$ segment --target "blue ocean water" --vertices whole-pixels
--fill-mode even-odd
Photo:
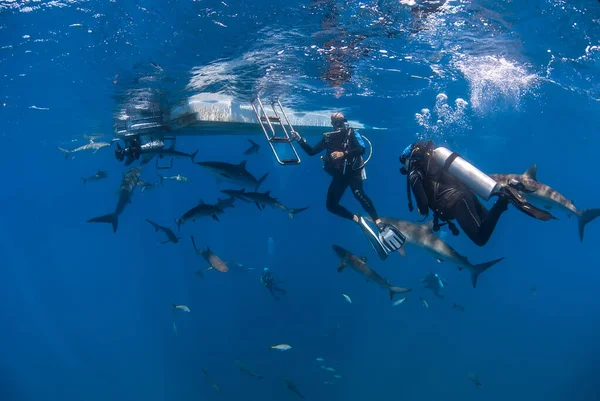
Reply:
[[[364,186],[381,214],[415,222],[420,217],[407,211],[405,178],[399,174],[398,156],[407,144],[425,137],[456,151],[488,173],[520,173],[536,162],[539,180],[555,188],[582,209],[600,206],[596,167],[600,125],[600,3],[580,0],[403,2],[267,1],[0,1],[0,106],[3,184],[0,242],[1,260],[0,400],[170,400],[297,399],[284,385],[288,376],[310,400],[566,400],[591,401],[600,399],[596,370],[600,361],[596,258],[600,222],[589,223],[583,243],[578,240],[576,218],[557,213],[558,221],[539,222],[509,208],[486,247],[477,247],[464,236],[441,235],[458,251],[478,263],[505,256],[505,260],[484,273],[473,290],[467,273],[408,244],[406,258],[396,254],[381,262],[357,227],[325,211],[325,195],[329,181],[318,158],[303,155],[300,166],[278,166],[261,136],[192,136],[178,139],[177,148],[189,152],[200,149],[195,160],[248,161],[248,169],[257,176],[270,172],[263,186],[290,207],[311,207],[291,220],[283,211],[239,203],[218,221],[203,219],[183,225],[179,244],[157,244],[165,238],[145,222],[145,218],[176,228],[173,221],[201,199],[213,203],[227,186],[185,160],[177,160],[171,173],[190,177],[191,183],[166,182],[162,187],[135,193],[114,234],[108,225],[85,223],[88,218],[113,210],[124,166],[113,157],[114,146],[65,160],[58,147],[71,149],[88,143],[83,135],[103,135],[103,142],[112,139],[114,118],[124,103],[143,105],[150,93],[170,108],[199,93],[219,93],[245,101],[257,94],[281,97],[285,105],[299,111],[342,110],[351,120],[382,129],[364,131],[374,145]],[[392,283],[414,289],[403,304],[393,307],[386,291],[351,272],[338,273],[332,243],[351,250]],[[193,274],[207,265],[191,246],[190,235],[203,247],[254,270]],[[269,267],[288,292],[277,302],[259,282],[263,267]],[[447,282],[442,300],[420,285],[428,271],[439,273]],[[83,185],[81,177],[106,169],[109,179]],[[262,144],[259,154],[244,157],[248,137]],[[237,359],[265,377],[262,381],[238,371]],[[153,162],[143,168],[142,179],[157,182]],[[354,212],[363,212],[348,191],[342,202]],[[270,344],[290,343],[290,351],[269,351]],[[186,304],[192,312],[173,311],[172,304]],[[218,392],[207,382],[203,368],[220,388]],[[451,308],[453,301],[465,307],[464,312]],[[470,378],[475,374],[483,386],[477,387]]]

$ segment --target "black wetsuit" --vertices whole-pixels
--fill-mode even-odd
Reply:
[[[275,299],[281,299],[275,295],[275,292],[279,292],[284,295],[286,294],[286,290],[285,290],[281,288],[276,285],[276,282],[271,272],[263,273],[261,277],[261,281],[266,288],[269,289],[270,292]]]
[[[488,242],[502,213],[507,210],[508,204],[507,200],[500,198],[489,211],[480,201],[478,197],[463,184],[458,181],[448,172],[440,172],[425,158],[421,160],[411,161],[408,173],[408,178],[410,186],[417,202],[418,210],[421,215],[427,216],[430,209],[434,212],[434,216],[443,221],[450,221],[455,219],[468,237],[478,246],[483,246]]]
[[[363,187],[362,168],[358,168],[362,163],[362,156],[365,152],[364,142],[358,133],[350,128],[330,133],[324,134],[322,139],[314,146],[309,146],[303,138],[298,142],[308,155],[313,156],[324,150],[327,151],[324,167],[326,172],[333,177],[327,193],[326,207],[328,211],[343,218],[352,220],[355,215],[339,204],[346,189],[350,187],[354,196],[373,220],[377,220],[378,216],[372,201],[365,193]],[[336,160],[331,159],[331,152],[344,152],[345,156]]]

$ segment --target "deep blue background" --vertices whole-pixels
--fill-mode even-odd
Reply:
[[[398,172],[398,154],[420,135],[447,142],[487,173],[522,172],[537,162],[539,180],[556,188],[582,208],[600,207],[596,172],[600,103],[598,40],[600,8],[591,2],[536,1],[523,5],[500,2],[454,3],[450,12],[431,17],[429,29],[411,35],[412,16],[407,6],[383,2],[341,7],[340,20],[348,29],[373,34],[362,45],[376,49],[354,62],[354,74],[342,96],[319,80],[324,59],[309,47],[322,44],[317,34],[324,9],[303,3],[245,2],[118,2],[80,2],[0,3],[0,112],[2,190],[0,294],[0,400],[97,400],[294,399],[282,380],[288,375],[310,400],[344,399],[590,401],[600,399],[597,381],[599,316],[597,256],[600,222],[590,223],[583,243],[578,242],[576,218],[541,223],[510,209],[503,217],[487,247],[478,248],[463,237],[447,238],[456,249],[477,263],[503,256],[507,259],[482,275],[477,289],[471,289],[468,274],[408,246],[406,259],[396,255],[381,263],[355,226],[325,212],[325,193],[329,180],[316,156],[295,167],[278,167],[262,141],[262,152],[248,158],[248,169],[258,176],[271,172],[264,186],[290,207],[312,206],[292,220],[279,210],[258,211],[253,205],[238,204],[217,222],[207,219],[184,225],[181,244],[156,245],[164,238],[143,221],[146,217],[167,226],[200,199],[213,203],[225,186],[186,160],[177,160],[173,171],[193,179],[188,185],[168,182],[163,187],[135,194],[114,235],[108,225],[85,224],[85,220],[113,209],[122,170],[108,148],[64,161],[56,146],[71,148],[84,144],[83,134],[101,133],[111,139],[113,112],[139,83],[139,71],[157,62],[166,73],[157,83],[172,105],[200,91],[218,91],[245,99],[256,89],[285,95],[289,106],[303,110],[342,109],[352,119],[388,130],[364,133],[374,142],[374,156],[367,168],[366,188],[381,215],[416,220],[406,209],[405,179]],[[337,273],[332,242],[368,257],[370,265],[394,284],[414,288],[404,305],[391,307],[386,291],[350,272]],[[177,147],[190,152],[200,147],[197,160],[242,161],[247,137],[185,137]],[[465,114],[434,129],[418,124],[414,114],[434,107],[437,94],[445,93],[452,108],[457,97],[469,102]],[[202,280],[192,274],[206,265],[193,251],[188,235],[225,259],[256,268],[247,274],[208,272]],[[276,302],[260,284],[259,272],[269,265],[289,294]],[[444,301],[421,288],[419,279],[432,270],[449,280]],[[207,72],[215,81],[188,88],[194,67],[223,66]],[[375,22],[387,7],[392,26],[404,33],[389,39]],[[266,377],[263,382],[239,373],[233,362],[238,358]],[[98,168],[109,170],[110,179],[83,186],[80,177],[93,174]],[[318,356],[344,377],[331,386],[323,384],[332,374],[319,368]],[[217,394],[206,382],[200,370],[204,367],[222,390]],[[282,354],[267,348],[274,343],[289,343],[294,348]],[[192,312],[172,314],[172,303],[188,304]],[[155,182],[153,163],[143,170],[143,179]],[[484,386],[477,389],[466,375],[476,372]],[[342,202],[358,213],[359,207],[348,193]],[[466,307],[464,314],[451,308],[452,300]],[[427,310],[417,301],[420,295],[430,302]],[[384,58],[377,49],[386,49],[395,59]],[[351,295],[353,304],[347,304],[340,293]],[[269,238],[273,238],[274,252],[269,254]],[[180,335],[172,332],[174,318]]]

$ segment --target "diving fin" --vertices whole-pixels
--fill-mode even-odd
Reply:
[[[385,224],[383,229],[379,235],[379,239],[385,248],[387,253],[391,253],[392,252],[400,249],[405,244],[406,238],[394,225]]]
[[[519,193],[517,189],[511,186],[505,186],[499,196],[507,200],[511,203],[520,211],[530,216],[540,220],[545,221],[556,219],[552,214],[537,207],[529,203],[523,195]]]
[[[382,260],[387,259],[388,253],[384,245],[381,241],[379,237],[366,222],[363,217],[359,217],[358,222],[362,229],[369,242],[373,248],[377,253]]]

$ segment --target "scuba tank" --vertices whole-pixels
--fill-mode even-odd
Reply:
[[[431,159],[437,166],[447,171],[472,191],[485,200],[489,200],[492,196],[498,192],[499,184],[490,177],[465,160],[456,153],[444,147],[439,147],[434,149]]]

